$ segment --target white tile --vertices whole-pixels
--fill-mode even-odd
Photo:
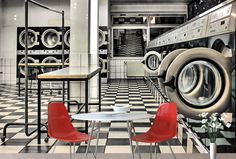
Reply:
[[[36,136],[36,133],[35,133],[30,136],[25,135],[25,133],[18,133],[11,138],[13,139],[27,139],[30,138],[28,139],[33,138]]]
[[[110,131],[108,137],[109,138],[129,138],[128,132],[120,132],[114,131]]]
[[[12,133],[16,133],[24,129],[22,128],[12,128],[10,126],[7,130],[7,132]],[[0,132],[1,134],[3,131],[3,129],[1,129]]]
[[[25,147],[23,146],[19,146],[21,145],[15,146],[7,146],[1,145],[0,148],[0,153],[18,153]]]
[[[69,145],[67,146],[56,145],[55,151],[54,149],[55,145],[50,149],[49,153],[70,153],[70,146]],[[78,148],[78,146],[75,146],[76,151]]]
[[[106,146],[105,151],[105,153],[131,153],[130,146]]]

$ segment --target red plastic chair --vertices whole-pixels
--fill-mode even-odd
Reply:
[[[74,154],[75,152],[75,143],[78,142],[83,142],[88,141],[90,140],[90,136],[84,133],[79,132],[74,128],[72,124],[69,116],[65,106],[62,102],[52,102],[48,104],[48,135],[49,137],[57,139],[57,140],[70,143],[70,158],[72,158],[71,151],[71,143],[73,143],[74,147]]]
[[[155,155],[156,153],[156,143],[167,141],[167,142],[170,148],[170,145],[168,141],[170,139],[171,139],[176,136],[177,126],[177,115],[176,104],[174,103],[162,103],[159,107],[156,113],[156,115],[154,121],[152,125],[148,131],[142,134],[139,134],[132,137],[132,140],[137,142],[141,142],[150,143],[150,158],[152,158],[152,151],[151,153],[152,147],[152,143],[155,143]],[[170,149],[171,151],[173,155],[175,155],[174,154],[171,148]],[[139,151],[139,156],[141,159],[140,153]]]

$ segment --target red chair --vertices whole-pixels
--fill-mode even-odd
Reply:
[[[174,155],[169,143],[168,140],[171,139],[176,136],[177,126],[177,115],[176,104],[174,103],[162,103],[159,107],[156,113],[156,115],[154,121],[152,125],[148,131],[142,134],[139,134],[132,137],[132,141],[141,142],[150,143],[150,158],[152,158],[152,143],[155,143],[155,155],[156,153],[156,143],[167,141],[168,144],[173,155]],[[139,156],[141,159],[140,153],[139,151]]]
[[[52,102],[48,104],[48,135],[49,137],[57,139],[57,140],[70,143],[70,158],[72,158],[71,151],[71,145],[73,142],[74,148],[74,154],[75,152],[75,143],[78,142],[83,142],[88,141],[90,140],[90,136],[84,133],[79,132],[74,128],[72,124],[69,116],[65,106],[62,102]]]

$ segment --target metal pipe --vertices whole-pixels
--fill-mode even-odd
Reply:
[[[28,40],[29,42],[28,35],[28,0],[25,0],[25,123],[27,123],[28,123]],[[28,133],[28,125],[26,124],[25,127],[25,132],[27,136]]]
[[[62,11],[62,68],[64,68],[64,60],[65,62],[64,55],[65,43],[64,39],[65,31],[64,26],[65,28],[64,23],[64,11]],[[63,88],[62,93],[62,98],[64,103],[65,97],[65,81],[63,81],[62,86],[63,87],[62,90]]]
[[[62,12],[55,9],[50,8],[44,5],[33,0],[25,0],[32,3],[38,6],[51,11],[57,13],[62,14]]]

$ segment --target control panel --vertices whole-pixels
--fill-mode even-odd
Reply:
[[[225,6],[219,8],[209,13],[202,14],[196,19],[186,23],[172,31],[160,36],[153,40],[154,42],[155,43],[150,42],[151,45],[148,46],[148,48],[154,47],[158,47],[182,42],[194,40],[198,39],[212,36],[231,32],[235,31],[235,25],[236,19],[235,21],[236,9],[236,2],[234,1],[235,2],[229,4],[225,4]]]

